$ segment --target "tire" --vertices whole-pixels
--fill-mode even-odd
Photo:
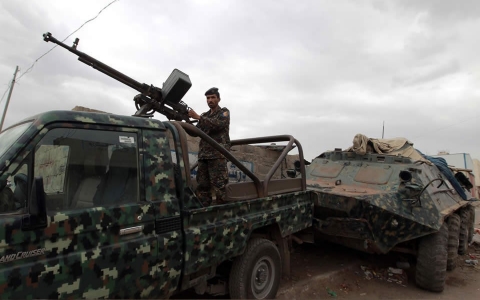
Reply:
[[[449,237],[447,224],[443,224],[439,231],[424,237],[419,240],[418,248],[416,270],[415,278],[417,286],[423,289],[435,292],[443,292],[445,284],[448,253],[447,255],[448,237]]]
[[[279,287],[282,271],[282,267],[280,254],[275,244],[267,239],[255,238],[248,242],[245,253],[235,259],[230,272],[229,285],[230,298],[235,299],[271,299],[275,298]]]
[[[455,269],[457,265],[458,252],[459,244],[459,235],[461,220],[459,214],[452,214],[448,219],[447,224],[448,222],[448,246],[447,250],[448,254],[447,259],[447,272]]]
[[[466,209],[469,211],[470,215],[470,225],[468,239],[468,243],[471,243],[472,241],[475,229],[474,227],[475,223],[475,207],[471,205],[468,205]]]
[[[470,219],[471,221],[470,212],[466,209],[460,209],[459,213],[461,220],[460,232],[459,237],[459,243],[458,254],[463,255],[467,253],[468,249],[468,242],[470,227]]]

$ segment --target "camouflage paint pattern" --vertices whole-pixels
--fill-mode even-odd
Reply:
[[[48,225],[44,229],[22,230],[22,217],[28,214],[27,209],[13,213],[0,215],[0,293],[3,298],[21,299],[44,298],[140,298],[167,297],[179,290],[181,278],[186,279],[189,275],[213,266],[242,253],[251,233],[256,229],[276,223],[283,237],[312,225],[313,205],[311,193],[306,191],[253,200],[203,208],[195,204],[199,203],[186,183],[185,171],[176,176],[165,132],[167,128],[174,130],[168,123],[142,118],[103,114],[68,111],[58,111],[41,114],[31,119],[31,125],[9,149],[0,158],[0,179],[6,179],[22,162],[51,128],[78,128],[135,132],[139,137],[140,183],[140,202],[104,207],[66,210],[59,212],[47,212]],[[130,235],[121,235],[123,229],[140,228],[138,233]],[[184,170],[185,162],[178,160],[180,169]],[[182,156],[181,147],[176,147],[177,155]]]
[[[151,166],[155,160],[154,169],[144,168],[145,180],[141,177],[142,189],[146,193],[140,196],[148,201],[105,208],[104,207],[48,213],[48,226],[42,230],[22,231],[22,216],[25,212],[18,214],[5,215],[0,218],[0,257],[6,257],[44,248],[41,255],[1,263],[0,292],[5,298],[88,298],[107,297],[134,298],[147,297],[152,293],[158,296],[163,283],[160,279],[159,246],[160,239],[166,239],[171,243],[169,235],[156,235],[156,218],[166,217],[176,209],[172,206],[179,204],[171,201],[175,194],[173,183],[168,180],[171,176],[171,167],[163,163],[170,161],[170,151],[157,151],[157,146],[163,146],[165,139],[160,137],[165,129],[161,122],[152,120],[122,116],[66,111],[68,112],[51,112],[40,115],[33,121],[32,125],[8,151],[0,159],[3,173],[8,169],[13,170],[33,150],[34,146],[46,133],[50,127],[64,127],[138,132],[143,128],[160,129],[156,132],[144,135],[144,143],[139,144],[140,156]],[[136,236],[120,236],[120,229],[141,226],[143,230]],[[164,198],[151,195],[159,191]],[[19,153],[15,160],[10,159]],[[9,174],[2,174],[3,178]]]
[[[168,140],[164,131],[154,130],[143,130],[143,149],[140,154],[143,155],[143,163],[145,167],[145,183],[141,190],[145,190],[146,200],[152,203],[155,214],[155,228],[160,250],[157,254],[157,268],[156,272],[159,277],[156,281],[151,281],[161,290],[145,295],[169,295],[176,291],[180,281],[182,270],[184,252],[182,246],[184,241],[181,229],[180,202],[177,195],[174,177],[174,167],[172,161]]]
[[[225,187],[228,182],[227,160],[225,158],[219,159],[198,160],[198,169],[196,178],[198,185],[197,190],[197,196],[204,206],[208,206],[212,204],[212,189],[216,196],[215,199],[216,204],[226,204],[225,200],[226,194]]]
[[[247,201],[234,202],[222,205],[208,207],[190,211],[184,222],[187,254],[185,258],[186,262],[185,271],[187,275],[209,266],[213,263],[218,263],[242,253],[251,234],[255,230],[273,224],[278,224],[282,237],[310,227],[312,223],[313,205],[310,191],[292,193]]]
[[[48,224],[45,229],[28,231],[22,231],[20,218],[14,216],[1,218],[2,227],[0,238],[0,257],[38,249],[45,249],[43,255],[6,262],[1,265],[0,280],[0,291],[5,298],[27,299],[34,298],[89,298],[108,297],[135,298],[143,296],[141,292],[149,289],[158,277],[156,255],[159,249],[154,229],[154,211],[150,205],[133,205],[117,207],[85,209],[81,211],[57,213],[48,216]],[[135,225],[144,226],[139,238],[127,240],[119,234],[121,228]]]
[[[440,181],[430,182],[438,177],[449,183],[436,167],[419,162],[415,163],[408,158],[384,155],[368,154],[362,156],[351,152],[326,152],[324,157],[316,158],[307,168],[307,187],[316,192],[315,207],[316,228],[330,240],[367,252],[386,253],[399,244],[438,231],[448,215],[459,208],[468,204],[449,186],[444,185],[438,187]],[[399,177],[401,171],[408,171],[413,178],[408,183]],[[415,202],[416,198],[414,194],[425,188],[424,192],[420,195],[420,202]]]

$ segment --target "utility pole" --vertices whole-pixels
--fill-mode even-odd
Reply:
[[[382,140],[384,137],[384,122],[383,120],[382,131]]]
[[[5,118],[6,114],[9,104],[11,96],[15,82],[17,73],[18,71],[18,66],[16,66],[16,67],[12,81],[9,92],[6,102],[5,108],[3,113],[2,118],[0,125],[0,132],[2,131]]]

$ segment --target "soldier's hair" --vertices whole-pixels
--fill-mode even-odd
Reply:
[[[212,95],[216,95],[219,100],[220,98],[219,89],[215,87],[213,87],[211,88],[205,92],[205,96]]]

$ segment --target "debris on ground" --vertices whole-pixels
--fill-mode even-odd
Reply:
[[[344,292],[345,294],[349,294],[348,293],[351,289],[351,288],[348,284],[344,283],[343,283],[341,284],[340,285],[340,290]]]
[[[479,230],[480,230],[480,229],[477,229],[475,230],[476,233],[474,234],[471,243],[470,241],[470,245],[475,244],[476,244],[480,245],[480,232],[478,232],[476,231]]]
[[[332,297],[336,298],[337,296],[337,294],[332,290],[328,288],[327,289],[327,293]]]
[[[369,280],[373,278],[373,275],[371,271],[366,268],[368,267],[362,266],[361,267],[362,271],[364,271],[365,277],[368,281]]]
[[[469,253],[468,254],[469,258],[472,259],[479,259],[480,257],[480,255],[479,254]]]
[[[390,273],[399,275],[403,274],[403,270],[401,269],[397,269],[390,267],[388,269],[389,274]]]
[[[478,260],[467,259],[466,261],[465,259],[465,263],[468,265],[470,265],[474,266],[478,264]]]
[[[388,282],[392,282],[396,283],[405,287],[408,282],[408,278],[406,273],[403,269],[390,267],[386,269],[375,269],[370,267],[364,266],[360,266],[365,275],[365,279],[370,280],[374,278],[381,280],[384,280]]]

